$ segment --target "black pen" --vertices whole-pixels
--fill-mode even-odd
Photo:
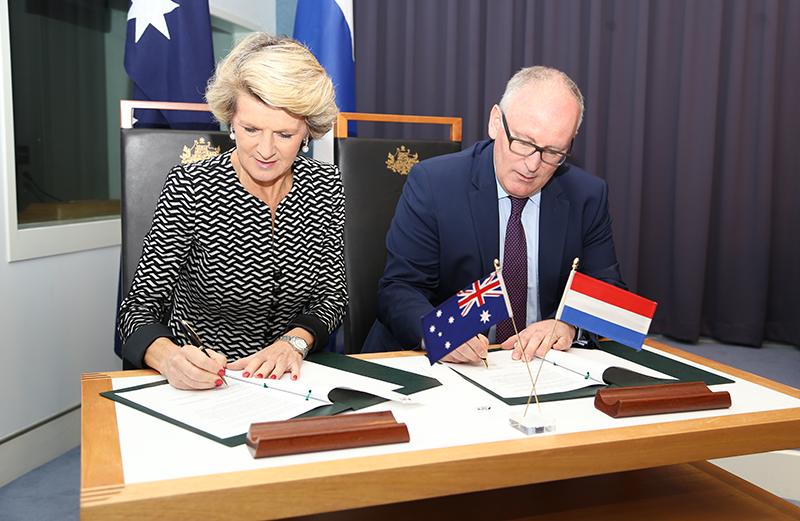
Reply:
[[[189,322],[183,319],[179,319],[179,323],[182,327],[189,338],[190,342],[208,357],[212,358],[210,354],[207,349],[202,346],[202,341],[200,337]],[[225,385],[228,386],[228,384],[224,376],[220,375],[220,377]]]

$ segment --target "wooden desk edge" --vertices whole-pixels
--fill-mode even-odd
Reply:
[[[104,373],[88,373],[81,376],[82,393],[81,422],[81,490],[82,497],[85,490],[108,487],[117,487],[123,485],[123,475],[119,439],[114,402],[100,397],[99,393],[112,390],[112,376]]]
[[[281,477],[272,476],[268,469],[245,471],[124,486],[114,403],[99,397],[98,393],[111,388],[111,378],[153,374],[149,371],[126,372],[120,371],[82,377],[85,413],[93,423],[83,425],[81,512],[100,518],[119,508],[133,512],[143,503],[174,501],[187,507],[199,501],[212,509],[223,493],[226,497],[269,493],[270,511],[278,517],[318,513],[342,508],[340,493],[342,485],[369,489],[356,504],[349,500],[345,508],[366,506],[590,475],[596,466],[580,463],[581,458],[592,461],[581,438],[599,435],[604,454],[619,454],[620,450],[633,455],[603,467],[605,473],[642,468],[635,455],[642,451],[650,451],[647,466],[660,465],[778,449],[775,442],[798,443],[794,434],[800,427],[799,408],[608,430],[613,432],[572,433],[533,440],[517,440],[310,464],[281,467]],[[469,476],[476,463],[480,468],[514,465],[518,467],[527,463],[539,465],[537,472],[524,478],[500,472],[483,473],[478,481],[468,479],[422,492],[414,483],[422,473],[445,484],[447,475]],[[800,395],[797,390],[650,340],[648,345],[736,376],[794,396]],[[681,442],[680,457],[668,450],[653,460],[653,449],[669,437],[686,434],[685,428],[698,428]],[[303,490],[315,490],[324,500],[312,506],[302,506],[288,499],[296,497],[298,487]],[[750,442],[733,445],[719,442],[720,423],[738,432]],[[547,439],[536,453],[536,462],[526,460],[533,456],[518,453]],[[361,356],[368,359],[378,356],[414,356],[419,353],[400,352]],[[757,414],[760,423],[752,426],[747,418],[754,419]],[[337,476],[337,486],[331,489],[331,476]],[[99,427],[109,436],[94,436]],[[90,402],[106,403],[98,407]],[[274,500],[283,496],[287,502]],[[105,419],[97,422],[98,415]]]
[[[141,511],[159,511],[167,518],[180,519],[183,511],[204,512],[210,518],[225,518],[227,505],[237,505],[236,518],[257,519],[266,512],[275,519],[488,490],[680,463],[772,448],[777,441],[797,443],[800,415],[796,413],[788,422],[750,424],[742,417],[738,426],[728,428],[729,437],[742,441],[735,443],[720,443],[719,425],[707,425],[705,429],[694,433],[647,431],[638,426],[639,437],[608,436],[590,445],[578,442],[593,433],[577,433],[540,439],[549,447],[533,451],[536,440],[520,440],[283,467],[276,469],[263,469],[129,485],[112,497],[82,501],[81,510],[86,519],[108,519],[112,514],[124,519],[134,519]],[[309,492],[313,491],[314,501],[304,501]],[[343,493],[350,490],[358,490],[358,494]]]

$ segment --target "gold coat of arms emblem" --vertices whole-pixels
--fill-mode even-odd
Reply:
[[[195,139],[193,145],[190,147],[184,145],[183,150],[180,156],[181,164],[187,164],[205,160],[216,156],[220,154],[220,147],[213,147],[210,141],[208,143],[202,136],[198,139]]]
[[[403,175],[407,175],[413,166],[419,162],[418,153],[413,153],[402,144],[398,149],[397,147],[395,154],[389,153],[387,155],[386,165],[388,170]]]

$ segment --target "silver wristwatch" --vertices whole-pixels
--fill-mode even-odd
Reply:
[[[302,358],[305,359],[310,349],[308,344],[305,340],[300,337],[291,335],[282,335],[278,340],[287,342],[289,344],[302,355]]]

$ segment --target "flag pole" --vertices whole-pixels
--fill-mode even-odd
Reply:
[[[529,395],[523,415],[524,417],[526,415],[532,399],[535,398],[538,410],[541,414],[541,408],[538,396],[535,387],[536,382],[531,371],[529,362],[526,356],[518,330],[511,305],[508,299],[508,295],[505,287],[505,283],[500,270],[500,264],[498,259],[494,259],[495,272],[500,280],[504,298],[506,302],[509,314],[518,344],[522,349],[523,358],[531,383],[531,391]]]
[[[548,352],[551,350],[551,341],[560,317],[564,299],[567,290],[571,285],[572,280],[579,264],[579,258],[576,257],[573,261],[571,271],[563,293],[562,294],[562,298],[556,313],[556,317],[551,331],[547,339],[545,353],[542,355],[540,364],[533,384],[537,383]]]

